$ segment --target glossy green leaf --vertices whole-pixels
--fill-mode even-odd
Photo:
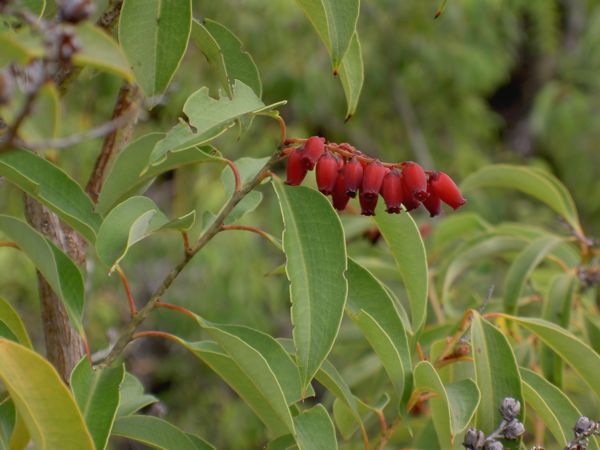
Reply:
[[[110,168],[98,200],[97,209],[101,214],[105,214],[120,201],[136,193],[144,191],[149,185],[153,179],[161,174],[182,166],[199,163],[216,162],[222,162],[221,158],[215,155],[215,149],[209,146],[201,147],[189,147],[183,151],[171,152],[167,149],[160,160],[154,162],[150,161],[153,149],[165,135],[160,133],[151,133],[132,142],[118,154],[113,164]]]
[[[207,59],[216,69],[223,87],[229,95],[233,94],[232,87],[236,79],[251,87],[259,98],[262,96],[262,85],[258,69],[250,54],[242,48],[242,42],[226,27],[220,23],[210,19],[205,19],[201,22],[193,20],[192,27],[191,40],[200,49]]]
[[[120,386],[120,399],[118,408],[116,413],[117,417],[121,417],[133,414],[143,408],[158,401],[158,399],[152,395],[144,393],[144,387],[140,381],[133,375],[128,372],[125,372],[123,380]]]
[[[596,352],[600,354],[600,320],[596,317],[585,313],[584,318],[585,329],[588,340],[591,346]]]
[[[0,338],[0,377],[13,401],[18,412],[23,418],[31,437],[39,450],[95,450],[93,442],[82,417],[72,396],[54,368],[44,358],[22,345]]]
[[[451,448],[454,444],[454,439],[457,433],[464,431],[473,417],[480,400],[480,393],[475,383],[469,379],[464,380],[444,386],[437,372],[431,363],[427,361],[421,361],[414,368],[414,384],[415,392],[430,392],[436,395],[429,400],[431,411],[431,415],[439,443],[445,448]]]
[[[337,427],[344,439],[349,440],[357,429],[363,430],[363,424],[370,420],[374,416],[378,418],[384,414],[384,410],[390,401],[390,396],[385,392],[374,405],[370,405],[364,402],[357,397],[353,397],[357,407],[360,421],[356,419],[356,414],[348,407],[346,402],[342,401],[339,397],[334,401],[333,408],[333,413],[334,421]],[[369,439],[367,435],[363,433],[363,442]]]
[[[12,306],[11,304],[4,299],[0,297],[0,319],[4,324],[16,338],[19,343],[29,348],[32,348],[32,344],[24,324],[16,310]]]
[[[1,319],[0,321],[0,337],[3,338],[10,340],[14,342],[19,343],[19,341],[15,334],[12,331]]]
[[[154,232],[168,225],[170,220],[161,212],[156,204],[149,197],[136,196],[129,198],[112,209],[103,222],[98,233],[96,244],[96,252],[101,261],[113,270],[125,256],[129,248],[138,242],[144,239]]]
[[[267,445],[266,450],[289,450],[297,448],[293,435],[289,434],[288,435],[284,435],[277,438],[272,441]]]
[[[514,354],[506,337],[495,327],[477,313],[473,312],[471,329],[472,341],[472,351],[475,364],[476,382],[481,394],[481,400],[477,410],[476,425],[479,430],[495,430],[502,418],[499,408],[504,398],[511,397],[523,403],[521,387],[521,380]],[[523,421],[523,408],[519,416],[519,420]]]
[[[484,167],[466,178],[460,186],[465,191],[489,187],[515,189],[525,193],[541,201],[563,217],[577,231],[581,232],[581,227],[579,223],[578,213],[570,196],[562,184],[549,174],[522,166],[517,166],[502,164],[497,164]]]
[[[349,47],[354,34],[358,18],[360,1],[358,0],[296,0],[314,27],[329,53],[333,68],[335,73],[339,68],[341,63]]]
[[[533,333],[545,344],[549,347],[571,366],[574,371],[584,380],[600,400],[600,386],[597,381],[598,374],[600,373],[600,355],[584,342],[565,329],[545,320],[533,318],[524,318],[506,315],[505,317],[515,322]]]
[[[124,376],[125,371],[123,365],[113,368],[93,369],[88,359],[84,357],[72,371],[70,381],[72,391],[80,411],[83,416],[94,442],[96,450],[103,450],[106,446],[116,415],[117,408],[119,404],[119,388]]]
[[[326,409],[320,403],[312,408],[303,412],[294,418],[294,422],[296,429],[296,440],[299,450],[335,450],[338,448],[334,425]]]
[[[31,260],[64,304],[71,320],[76,329],[82,331],[82,320],[84,304],[84,288],[82,275],[78,268],[61,250],[26,223],[11,216],[0,215],[0,231],[11,240],[17,243],[19,247]]]
[[[90,242],[94,242],[102,219],[94,210],[93,203],[77,182],[61,169],[47,160],[31,152],[23,150],[10,151],[0,154],[0,174],[28,194],[50,208],[63,220],[70,225]]]
[[[523,392],[524,398],[527,403],[535,412],[537,416],[541,419],[560,445],[569,442],[573,436],[573,426],[576,422],[578,418],[582,415],[571,401],[562,391],[535,372],[525,368],[520,369],[523,385]],[[592,439],[589,444],[588,449],[598,449],[596,439]]]
[[[121,9],[119,24],[119,40],[139,84],[147,96],[155,96],[163,93],[171,81],[186,51],[191,30],[192,12],[191,0],[147,0],[143,2],[136,0],[125,0]]]
[[[216,450],[214,446],[209,443],[205,440],[195,435],[186,432],[186,436],[192,441],[195,446],[196,450]]]
[[[348,281],[348,298],[346,311],[351,319],[355,322],[380,358],[385,369],[399,397],[403,397],[405,390],[410,390],[412,360],[405,330],[397,308],[394,301],[381,284],[372,274],[349,258],[347,275]]]
[[[417,225],[409,214],[386,214],[383,205],[379,203],[375,220],[394,257],[402,279],[409,300],[413,332],[417,334],[426,321],[427,308],[428,272],[425,248]]]
[[[343,227],[338,216],[327,199],[315,190],[301,186],[294,187],[285,185],[280,181],[275,181],[273,184],[279,200],[285,228],[282,241],[287,260],[286,265],[286,273],[290,282],[291,310],[293,327],[293,337],[296,350],[296,359],[301,372],[302,385],[306,387],[329,353],[338,333],[346,301],[348,286],[344,275],[347,266]]]
[[[340,79],[345,94],[347,106],[346,117],[347,121],[355,114],[358,104],[364,81],[364,67],[361,46],[357,30],[353,35],[348,49],[342,61],[339,72]]]
[[[16,422],[16,412],[13,401],[7,396],[0,404],[0,450],[10,450],[10,441]]]
[[[81,45],[81,50],[73,56],[73,63],[80,66],[88,66],[105,72],[114,74],[128,81],[133,81],[134,76],[126,57],[118,43],[106,31],[87,21],[77,26],[76,31],[77,37]]]
[[[152,416],[132,415],[117,419],[113,425],[112,435],[124,437],[160,450],[198,450],[193,441],[183,431],[166,421],[157,417]]]
[[[566,273],[562,273],[553,278],[546,296],[541,317],[564,328],[568,328],[572,302],[574,292],[577,285],[577,280],[572,274]],[[558,386],[562,386],[562,360],[550,349],[546,346],[542,344],[540,351],[540,363],[546,378],[550,381]]]
[[[248,376],[216,343],[208,341],[189,343],[182,340],[179,342],[206,364],[220,376],[242,399],[257,415],[275,437],[295,432],[292,425],[290,428],[291,415],[284,399],[282,404],[283,393],[278,394],[279,402],[275,405],[273,399],[267,398],[264,392],[255,385],[255,380]],[[273,384],[276,378],[270,373],[267,378],[262,379],[263,384],[269,379]]]
[[[504,289],[504,309],[507,313],[514,314],[517,310],[517,303],[520,297],[526,280],[537,265],[541,263],[547,254],[562,241],[559,237],[548,235],[539,238],[528,244],[518,256],[513,261],[506,275]]]

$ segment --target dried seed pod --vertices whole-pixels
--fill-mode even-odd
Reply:
[[[403,199],[402,177],[400,171],[397,169],[393,169],[387,174],[385,176],[382,183],[381,192],[382,197],[383,197],[387,207],[386,211],[389,213],[401,213],[401,204]]]
[[[469,428],[466,432],[464,436],[463,442],[463,446],[467,449],[478,450],[482,448],[485,442],[485,434],[481,431],[473,428]]]
[[[335,185],[333,189],[332,195],[333,205],[335,209],[339,211],[343,211],[346,207],[351,197],[347,195],[345,187],[345,182],[343,173],[339,173],[336,180]]]
[[[427,188],[427,175],[421,166],[413,162],[404,163],[402,172],[403,178],[403,182],[407,191],[418,201],[423,201],[428,197]]]
[[[317,136],[309,137],[304,144],[304,151],[302,160],[308,170],[313,170],[317,162],[323,153],[325,149],[325,139]]]
[[[525,433],[525,429],[523,424],[519,420],[514,419],[505,426],[504,433],[504,437],[508,439],[516,439]]]
[[[377,203],[378,199],[378,195],[372,195],[372,194],[361,191],[359,195],[359,201],[361,208],[361,214],[367,216],[374,216]]]
[[[301,184],[305,177],[307,173],[307,169],[303,162],[303,155],[304,151],[303,147],[299,147],[292,151],[288,158],[286,171],[287,175],[286,183],[289,185],[296,186]]]
[[[338,161],[340,160],[331,153],[327,151],[319,159],[316,166],[316,180],[319,191],[325,195],[331,194],[334,188],[338,174]]]
[[[360,195],[364,196],[377,198],[381,189],[382,183],[387,171],[387,169],[378,161],[374,161],[366,166],[363,176]]]
[[[454,209],[456,209],[461,206],[466,202],[459,189],[452,179],[448,175],[443,172],[433,172],[430,177],[430,183],[432,192],[436,194],[442,201],[450,206]]]
[[[486,440],[483,447],[483,450],[503,450],[504,448],[502,443],[498,441],[494,440]]]
[[[351,197],[355,197],[357,192],[360,187],[362,183],[363,176],[364,170],[362,164],[355,158],[353,158],[345,164],[343,171],[345,181],[345,185],[346,193]]]
[[[520,414],[521,405],[519,401],[511,397],[505,397],[499,409],[503,417],[506,421],[510,421],[516,418]]]

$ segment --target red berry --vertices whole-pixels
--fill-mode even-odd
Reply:
[[[436,216],[440,214],[442,210],[441,205],[441,200],[436,194],[431,192],[429,184],[428,186],[429,197],[423,202],[423,204],[430,214],[430,218]]]
[[[424,201],[427,197],[427,176],[422,167],[414,162],[408,162],[404,164],[402,173],[403,175],[403,182],[405,185],[407,191],[419,201]]]
[[[382,183],[381,192],[387,207],[386,211],[389,213],[400,213],[403,194],[402,183],[402,177],[400,171],[397,169],[393,169],[385,176]]]
[[[443,172],[435,172],[431,174],[430,179],[431,191],[439,197],[444,202],[454,209],[456,209],[461,206],[466,202],[459,189],[452,179],[448,175]]]
[[[319,159],[316,166],[316,178],[319,191],[326,195],[332,194],[338,175],[338,161],[340,160],[331,153],[327,151]]]
[[[345,164],[343,171],[345,181],[345,185],[346,193],[351,197],[355,197],[358,190],[361,185],[363,177],[364,170],[362,164],[355,158],[353,158]]]
[[[379,161],[376,161],[368,164],[364,172],[361,189],[361,195],[377,198],[382,185],[383,179],[386,174],[387,170]]]
[[[305,149],[302,160],[304,164],[308,170],[312,170],[324,151],[325,138],[314,136],[309,138],[308,138],[304,145],[304,149]]]
[[[361,214],[367,216],[374,216],[377,203],[378,199],[378,196],[367,193],[361,190],[359,197],[359,201],[361,208]]]
[[[344,176],[341,172],[337,177],[335,185],[332,193],[333,205],[335,209],[339,211],[343,211],[346,207],[350,199],[346,192]]]
[[[287,163],[287,178],[286,183],[289,185],[296,186],[301,184],[307,173],[307,169],[303,162],[303,155],[304,151],[303,147],[298,147],[289,155]]]
[[[411,191],[410,192],[404,183],[403,184],[403,190],[402,203],[408,212],[416,209],[419,207],[420,203],[414,196]]]

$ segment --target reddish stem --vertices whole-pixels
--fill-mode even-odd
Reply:
[[[133,335],[133,339],[136,339],[144,337],[158,337],[163,338],[177,342],[180,342],[180,339],[176,336],[170,333],[159,331],[141,331],[143,332],[138,332]]]
[[[137,309],[135,303],[129,284],[128,280],[126,276],[120,267],[117,267],[116,270],[121,280],[125,290],[127,297],[130,311],[133,318],[137,313]]]
[[[90,363],[91,365],[92,363],[92,355],[90,349],[89,343],[85,334],[86,333],[82,333],[81,336],[82,341],[87,358]]]
[[[19,248],[17,244],[15,242],[7,241],[2,241],[4,242],[0,242],[0,247],[7,247],[14,248],[18,249]]]
[[[419,356],[420,361],[426,361],[427,359],[420,343],[421,342],[417,342],[416,347],[417,352]]]
[[[220,228],[224,231],[233,230],[238,230],[247,231],[255,233],[271,242],[273,237],[269,236],[266,232],[257,227],[240,225],[224,225]]]
[[[184,246],[184,250],[186,255],[190,255],[192,252],[192,248],[189,241],[189,236],[187,232],[186,231],[182,231],[182,237]]]
[[[239,192],[241,188],[241,178],[238,170],[234,162],[230,160],[226,159],[225,160],[225,161],[232,171],[235,179],[235,192]]]
[[[279,115],[278,114],[275,118],[277,121],[279,125],[281,136],[281,144],[283,145],[285,144],[287,139],[286,137],[287,133],[287,129],[286,124],[283,118]]]
[[[161,301],[157,302],[157,307],[163,308],[171,310],[177,311],[193,319],[193,320],[197,320],[197,318],[195,314],[191,311],[181,306],[169,303],[165,303]]]

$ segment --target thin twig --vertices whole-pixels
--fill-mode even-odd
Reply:
[[[198,252],[221,230],[225,220],[238,203],[251,191],[259,185],[274,164],[278,162],[282,157],[280,152],[275,152],[255,177],[244,185],[239,191],[234,193],[230,199],[223,207],[217,217],[205,231],[201,234],[191,252],[185,255],[184,259],[167,274],[160,286],[156,289],[144,307],[130,320],[121,333],[119,338],[111,351],[106,358],[99,366],[104,367],[109,366],[118,359],[131,340],[132,340],[137,329],[157,306],[162,296],[166,292],[196,253]]]
[[[226,164],[229,166],[234,176],[235,183],[234,188],[235,192],[239,191],[241,187],[241,179],[240,174],[234,162],[228,159],[225,159]]]
[[[276,241],[273,237],[261,229],[257,227],[241,225],[223,225],[221,228],[222,231],[235,230],[246,231],[254,233],[262,237],[268,241],[276,247],[276,248],[280,249],[282,248],[280,243]]]
[[[137,309],[135,303],[129,284],[128,280],[125,274],[121,268],[117,266],[116,270],[123,285],[127,296],[130,312],[132,317],[136,315]]]
[[[160,301],[158,302],[157,303],[157,308],[163,308],[179,312],[191,318],[196,321],[197,320],[197,316],[191,311],[184,307],[177,305]]]

